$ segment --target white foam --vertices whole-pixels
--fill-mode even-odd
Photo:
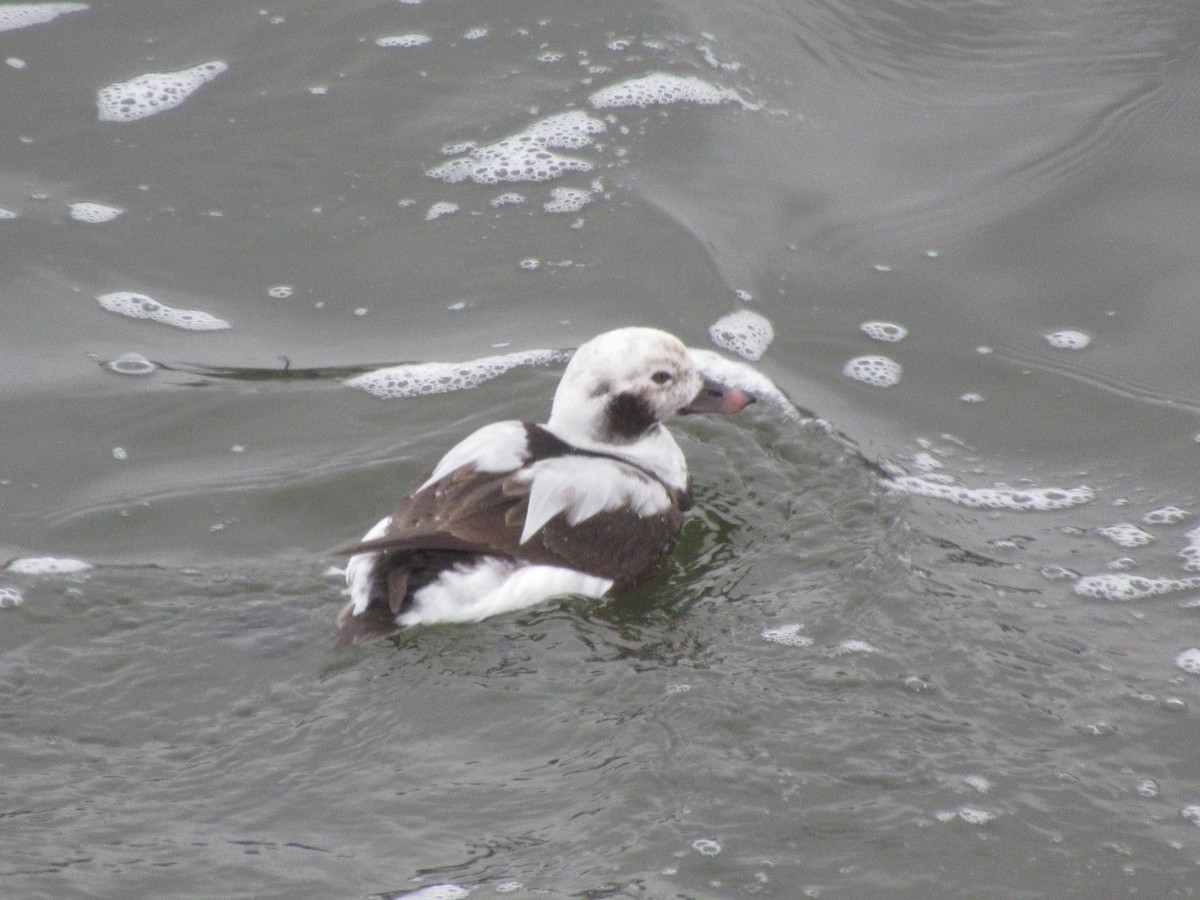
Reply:
[[[19,216],[16,212],[5,208],[0,208],[0,219],[15,219]]]
[[[989,823],[997,819],[996,814],[986,810],[964,806],[957,811],[958,818],[967,823],[972,825],[981,826]]]
[[[470,894],[472,889],[454,884],[436,884],[423,887],[411,892],[393,896],[400,900],[462,900]]]
[[[866,641],[859,639],[848,639],[839,643],[834,652],[839,655],[855,653],[861,653],[868,654],[878,652],[878,648]]]
[[[110,85],[98,91],[98,118],[103,121],[127,122],[147,117],[179,106],[202,86],[228,70],[228,65],[224,61],[214,60],[186,69],[173,72],[143,74],[129,81]]]
[[[476,27],[466,31],[463,35],[463,40],[479,40],[488,35],[489,31],[488,27]]]
[[[720,843],[714,840],[702,838],[692,842],[693,849],[703,855],[710,856],[718,855],[722,849]]]
[[[430,36],[418,33],[409,33],[407,34],[395,35],[380,37],[374,41],[377,46],[385,48],[412,48],[424,45],[431,42]]]
[[[378,397],[389,399],[437,394],[472,389],[518,366],[527,365],[545,365],[563,358],[564,354],[549,350],[529,350],[500,355],[490,356],[464,362],[431,362],[407,364],[379,369],[356,376],[344,382],[348,386],[364,390]]]
[[[591,192],[585,189],[562,187],[552,189],[552,199],[543,204],[544,211],[551,213],[566,213],[577,212],[593,199]]]
[[[37,575],[72,574],[92,569],[93,565],[85,561],[71,558],[47,557],[28,557],[14,560],[8,564],[7,570],[18,574]]]
[[[281,284],[270,287],[267,291],[268,296],[274,299],[285,299],[291,297],[294,293],[294,287],[290,285]]]
[[[799,420],[805,417],[769,377],[743,362],[730,359],[706,348],[688,348],[693,360],[702,374],[730,387],[734,387],[754,395],[758,400],[771,403],[791,419]]]
[[[1180,550],[1179,555],[1184,558],[1183,568],[1191,570],[1200,570],[1200,528],[1196,528],[1186,533],[1188,543],[1184,548]]]
[[[122,214],[125,210],[121,208],[108,206],[102,204],[87,202],[78,202],[70,204],[69,215],[74,220],[87,223],[103,223],[113,220]]]
[[[1174,661],[1176,666],[1190,674],[1196,675],[1200,675],[1200,648],[1189,648],[1176,655]]]
[[[843,368],[843,374],[848,377],[876,387],[888,387],[896,385],[902,378],[902,368],[900,364],[886,356],[878,355],[868,355],[854,358],[848,361]]]
[[[1119,573],[1082,576],[1076,581],[1073,590],[1076,595],[1091,598],[1112,601],[1130,601],[1143,599],[1147,597],[1200,588],[1200,577],[1171,578],[1167,577],[1150,577]]]
[[[1125,522],[1099,528],[1096,533],[1108,538],[1121,547],[1127,549],[1143,546],[1153,542],[1155,536],[1133,524]]]
[[[743,309],[723,316],[710,326],[709,334],[714,343],[721,347],[752,361],[760,359],[774,338],[774,329],[769,319],[755,311]]]
[[[88,4],[63,2],[57,3],[8,4],[0,5],[0,32],[14,30],[48,22],[64,14],[89,9]]]
[[[1180,811],[1181,816],[1194,824],[1200,826],[1200,804],[1194,804],[1182,808]]]
[[[606,130],[605,123],[580,111],[569,111],[540,120],[522,131],[491,144],[472,148],[465,157],[446,161],[427,171],[428,176],[450,183],[457,183],[468,179],[481,184],[523,181],[536,182],[554,179],[573,171],[589,171],[594,166],[589,161],[552,152],[553,149],[579,149],[592,144],[594,135]]]
[[[121,355],[105,364],[105,367],[114,372],[125,375],[141,376],[151,374],[157,369],[157,365],[141,354],[134,352],[129,352]]]
[[[812,638],[800,633],[804,626],[800,623],[791,623],[763,630],[761,636],[767,641],[784,645],[800,647],[805,646],[811,646],[814,642]]]
[[[715,105],[727,102],[737,102],[748,108],[753,108],[734,91],[717,87],[695,76],[681,76],[663,72],[659,72],[618,83],[596,91],[588,99],[594,108],[610,108],[643,107],[684,102],[702,105]]]
[[[432,204],[426,213],[425,217],[426,221],[431,221],[446,215],[453,214],[459,210],[458,204],[443,201]]]
[[[17,607],[24,603],[24,597],[22,593],[19,589],[6,587],[0,587],[0,609]]]
[[[1142,522],[1151,525],[1166,525],[1175,524],[1191,517],[1191,512],[1174,506],[1167,506],[1145,513],[1142,518]]]
[[[990,488],[970,488],[927,477],[907,475],[895,475],[884,483],[900,492],[946,500],[969,508],[1001,509],[1027,511],[1048,511],[1059,510],[1090,502],[1095,496],[1094,490],[1086,486],[1071,488],[1035,488],[1017,489],[999,486]]]
[[[1044,335],[1046,340],[1052,347],[1059,349],[1078,350],[1086,348],[1091,343],[1091,337],[1082,331],[1074,330],[1061,330]]]
[[[907,336],[908,332],[904,326],[894,323],[879,321],[869,321],[861,324],[860,329],[868,336],[877,341],[893,343],[901,341]]]
[[[518,205],[526,202],[526,198],[522,194],[514,192],[506,192],[497,196],[490,201],[490,205],[494,207],[498,207],[506,205]]]
[[[104,309],[133,318],[150,320],[186,330],[205,331],[229,329],[231,323],[200,310],[175,309],[143,294],[132,292],[114,292],[97,296],[97,300]]]

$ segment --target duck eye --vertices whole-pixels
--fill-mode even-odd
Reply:
[[[673,376],[669,371],[664,370],[660,370],[653,373],[651,380],[657,384],[662,385],[672,380]]]

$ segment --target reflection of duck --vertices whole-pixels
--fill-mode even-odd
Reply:
[[[345,549],[350,600],[339,615],[338,645],[379,637],[417,623],[476,621],[498,613],[531,606],[554,595],[573,593],[597,597],[638,583],[669,552],[691,501],[685,457],[662,421],[672,415],[699,412],[735,413],[755,399],[742,391],[703,378],[686,347],[674,336],[652,328],[624,328],[600,335],[579,348],[564,371],[546,425],[508,420],[483,427],[460,442],[444,456],[426,480],[357,544]]]

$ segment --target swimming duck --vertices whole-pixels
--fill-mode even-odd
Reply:
[[[558,594],[580,594],[597,598],[629,589],[650,575],[669,552],[692,500],[685,456],[663,422],[674,415],[707,412],[731,414],[754,402],[754,396],[703,377],[685,345],[671,334],[652,328],[628,327],[600,334],[577,349],[563,373],[546,424],[505,420],[480,428],[449,450],[430,474],[358,543],[339,552],[350,556],[346,570],[350,599],[339,615],[338,646],[374,639],[417,624],[478,621],[496,614],[532,606]]]

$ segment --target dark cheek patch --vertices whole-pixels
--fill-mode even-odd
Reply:
[[[605,412],[605,426],[606,436],[617,439],[631,440],[641,435],[656,423],[656,419],[648,403],[644,397],[628,392],[624,392],[612,398]]]

